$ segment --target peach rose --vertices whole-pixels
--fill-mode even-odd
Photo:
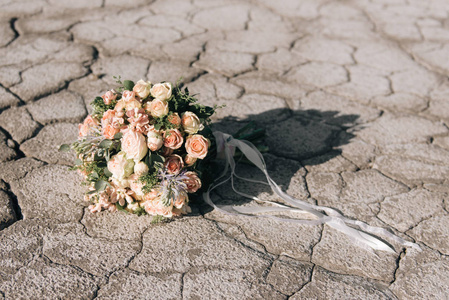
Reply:
[[[184,166],[184,164],[182,158],[178,155],[172,155],[168,157],[165,162],[164,165],[168,173],[173,174],[179,174],[179,173],[182,169]]]
[[[107,92],[102,96],[103,100],[106,105],[110,105],[112,102],[112,101],[116,100],[117,96],[118,95],[113,92],[113,91],[109,91]]]
[[[118,128],[114,127],[111,123],[110,125],[108,124],[102,128],[102,135],[107,139],[114,139],[115,134],[119,133],[120,132],[120,128]]]
[[[162,101],[166,101],[167,100],[171,97],[172,93],[172,87],[171,83],[165,82],[167,83],[160,83],[156,84],[152,87],[150,91],[152,96],[157,99]]]
[[[178,129],[171,129],[166,131],[165,131],[163,136],[164,138],[164,146],[168,148],[175,149],[179,149],[182,145],[184,141],[184,140],[181,133]]]
[[[197,160],[197,158],[195,157],[189,156],[191,155],[186,154],[184,157],[184,161],[187,166],[192,166]]]
[[[107,166],[108,170],[112,173],[114,178],[121,180],[127,177],[132,174],[134,166],[134,164],[133,160],[127,158],[125,153],[123,151],[111,157],[112,158],[108,161]]]
[[[102,126],[111,125],[113,120],[116,115],[116,111],[114,110],[107,110],[103,115],[101,122]]]
[[[184,131],[190,134],[195,134],[199,131],[203,129],[204,127],[201,123],[197,115],[192,112],[188,111],[182,114],[182,124]]]
[[[152,151],[156,151],[160,149],[162,146],[164,141],[161,135],[154,131],[149,131],[147,135],[147,144],[148,148]]]
[[[122,150],[126,153],[129,159],[133,159],[137,162],[144,158],[148,151],[145,138],[142,134],[136,132],[131,130],[128,130],[123,137],[121,142],[122,146]]]
[[[133,90],[141,99],[143,99],[147,98],[150,93],[151,86],[151,82],[150,81],[146,82],[145,81],[141,79],[134,85]]]
[[[178,114],[179,113],[172,113],[172,114],[168,116],[168,121],[176,127],[179,127],[181,123],[181,119]]]
[[[83,123],[84,124],[79,124],[79,135],[80,137],[84,137],[87,136],[92,129],[93,128],[98,126],[99,124],[99,122],[90,115],[88,115],[85,119]]]
[[[137,94],[133,91],[124,91],[122,94],[122,98],[126,103],[129,102],[136,100],[135,95]]]
[[[188,193],[194,193],[199,189],[201,188],[201,181],[198,176],[196,172],[190,171],[185,173],[185,176],[187,176],[187,179],[184,180],[184,182],[187,186],[187,189]]]
[[[196,134],[188,137],[185,146],[187,153],[191,156],[196,158],[203,159],[206,157],[210,143],[208,139],[204,138],[204,136]]]
[[[146,201],[150,201],[156,199],[159,193],[157,189],[152,189],[150,192],[145,194],[144,196],[144,200]]]
[[[168,104],[167,102],[157,99],[151,101],[149,105],[151,114],[153,117],[158,118],[162,117],[168,114],[169,111]]]
[[[173,207],[172,205],[168,206],[164,206],[159,198],[155,198],[157,199],[145,201],[145,209],[148,214],[153,215],[161,215],[169,218],[173,216],[172,211]]]
[[[117,102],[114,108],[114,110],[118,113],[122,113],[124,114],[123,110],[124,111],[126,107],[126,102],[122,99],[118,101]]]

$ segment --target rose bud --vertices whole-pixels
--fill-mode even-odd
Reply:
[[[176,127],[179,127],[181,124],[181,119],[178,114],[179,113],[172,113],[172,114],[168,116],[168,121]]]
[[[163,143],[163,139],[161,135],[154,131],[152,131],[150,130],[147,135],[148,139],[147,140],[147,144],[148,148],[152,151],[156,151],[160,149],[162,147]]]
[[[141,161],[136,164],[135,164],[134,168],[134,172],[137,176],[141,177],[139,176],[147,175],[149,171],[147,164]]]
[[[184,157],[184,161],[187,166],[192,166],[197,160],[197,158],[189,155],[190,154],[186,154]]]

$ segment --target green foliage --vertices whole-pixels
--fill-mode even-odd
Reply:
[[[139,216],[146,215],[147,215],[147,213],[143,207],[138,207],[133,213]]]
[[[106,105],[104,102],[103,98],[99,97],[97,97],[90,103],[93,109],[92,117],[93,116],[97,118],[97,119],[101,119],[104,113],[108,110],[113,110],[117,102],[115,100],[110,103],[112,104]]]
[[[155,215],[157,216],[153,216],[151,223],[151,224],[155,224],[167,222],[169,221],[169,219],[165,217],[160,215]]]
[[[157,176],[157,170],[155,170],[155,171],[146,175],[140,176],[137,180],[143,184],[142,191],[144,193],[150,193],[153,188],[159,183],[159,180]]]

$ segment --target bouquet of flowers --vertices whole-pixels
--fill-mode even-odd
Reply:
[[[167,217],[178,216],[190,212],[189,195],[196,193],[207,185],[208,161],[214,154],[212,145],[214,141],[209,125],[211,117],[217,108],[200,105],[195,97],[190,95],[188,89],[181,90],[178,83],[175,87],[169,82],[156,83],[140,80],[136,83],[128,80],[121,81],[119,76],[116,81],[121,87],[109,91],[91,103],[93,111],[79,126],[79,139],[70,145],[65,144],[60,147],[61,151],[75,150],[77,156],[73,169],[81,173],[90,191],[84,197],[93,204],[89,206],[90,212],[125,210],[132,213]]]
[[[75,150],[77,156],[73,169],[78,171],[84,178],[84,182],[90,190],[84,198],[92,203],[89,207],[91,212],[122,210],[140,215],[145,214],[156,216],[156,221],[164,217],[169,218],[189,213],[189,195],[201,193],[205,202],[225,214],[272,218],[279,221],[315,225],[324,223],[346,234],[357,244],[369,250],[373,249],[394,252],[393,247],[373,235],[380,234],[404,246],[420,249],[416,244],[406,241],[383,228],[374,227],[359,221],[347,218],[335,209],[311,204],[295,198],[285,193],[269,176],[261,150],[248,140],[257,141],[263,137],[264,131],[250,123],[233,135],[220,132],[213,132],[210,128],[210,118],[218,107],[209,107],[198,104],[196,98],[190,95],[187,87],[182,91],[179,85],[174,86],[167,82],[154,84],[140,80],[135,84],[128,80],[122,81],[118,77],[117,82],[120,86],[115,90],[111,90],[92,101],[93,112],[79,126],[79,139],[70,145],[65,144],[60,147],[61,151]],[[210,191],[229,180],[232,188],[237,194],[265,204],[262,206],[228,206],[216,205],[212,200]],[[268,184],[272,190],[284,203],[267,201],[236,190],[234,186],[234,177],[251,182]],[[265,174],[267,182],[243,178],[235,174],[236,163],[233,158],[237,156],[241,156]],[[211,171],[214,157],[224,158],[225,164],[222,174],[215,179],[215,186],[209,186],[215,177]],[[276,216],[279,212],[305,212],[312,216],[312,219],[295,219]]]

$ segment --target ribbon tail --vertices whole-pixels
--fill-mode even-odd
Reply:
[[[226,159],[226,166],[225,171],[219,178],[223,178],[229,167],[231,171],[231,175],[226,179],[211,187],[203,196],[206,202],[216,209],[226,214],[235,215],[242,215],[253,217],[271,218],[279,221],[303,224],[321,224],[326,223],[331,227],[344,233],[358,245],[368,250],[378,250],[396,253],[392,247],[378,238],[369,234],[382,234],[402,245],[421,250],[417,244],[406,241],[382,228],[374,227],[360,221],[356,221],[346,218],[334,209],[311,204],[295,198],[285,193],[272,179],[269,175],[262,155],[253,144],[247,141],[241,141],[233,138],[229,135],[221,132],[214,132],[218,147],[217,152]],[[250,161],[265,174],[267,181],[273,192],[291,206],[287,206],[274,202],[261,200],[256,197],[237,191],[234,186],[234,176],[246,181],[259,183],[261,181],[249,180],[235,175],[235,162],[233,156],[235,148],[238,148],[245,156]],[[247,206],[243,207],[229,206],[220,206],[215,205],[210,197],[211,191],[231,179],[232,189],[239,195],[261,202],[271,203],[276,207],[261,207]],[[253,215],[259,213],[277,212],[288,211],[306,213],[314,215],[316,219],[312,220],[282,218],[271,215]],[[360,228],[368,233],[362,231],[348,226],[347,224],[351,224]]]

